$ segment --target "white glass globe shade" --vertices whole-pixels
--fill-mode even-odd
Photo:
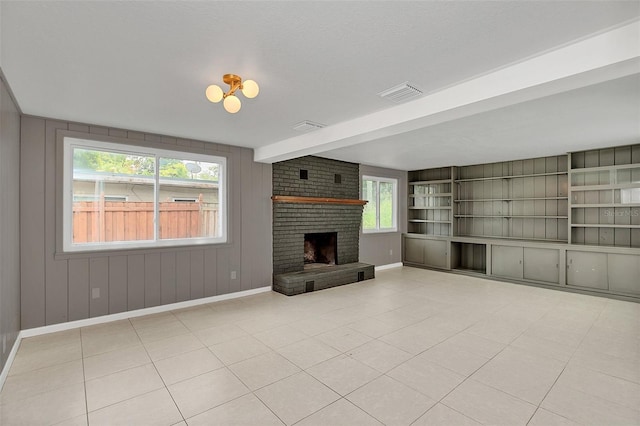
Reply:
[[[242,91],[242,92],[245,97],[250,98],[248,99],[254,98],[258,95],[259,91],[259,87],[258,85],[255,81],[251,80],[247,80],[242,83],[243,86]]]
[[[241,107],[241,103],[239,99],[234,95],[230,95],[225,98],[223,104],[226,111],[233,114],[239,111]]]
[[[220,102],[223,98],[224,93],[220,87],[216,85],[211,85],[209,86],[208,86],[205,93],[208,100],[211,102],[215,103]]]

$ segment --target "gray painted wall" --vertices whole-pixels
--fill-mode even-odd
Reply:
[[[383,233],[370,233],[366,234],[361,231],[360,238],[360,247],[359,258],[361,262],[369,263],[378,266],[397,263],[402,261],[401,249],[402,245],[402,233],[406,232],[407,216],[407,172],[397,170],[361,165],[360,168],[360,181],[363,175],[398,179],[398,228],[397,232]]]
[[[252,289],[270,285],[272,272],[271,209],[271,164],[253,163],[253,152],[249,149],[103,127],[27,116],[23,116],[21,148],[21,211],[22,328],[24,329],[182,301]],[[61,160],[57,146],[58,133],[66,131],[79,132],[110,140],[162,148],[227,156],[229,191],[229,243],[222,245],[68,254],[61,253],[61,185]],[[93,288],[100,288],[100,298],[90,298]],[[231,279],[231,271],[236,271],[236,279]]]
[[[20,243],[19,228],[20,224],[19,203],[20,188],[19,171],[20,149],[20,117],[19,112],[10,95],[4,81],[0,77],[0,371],[3,368],[20,329]]]

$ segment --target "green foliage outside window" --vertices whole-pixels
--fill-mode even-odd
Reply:
[[[98,172],[105,172],[119,174],[142,176],[154,176],[155,172],[155,158],[151,157],[75,148],[73,154],[73,167],[77,170],[88,170]],[[186,165],[188,162],[181,160],[162,157],[159,160],[160,168],[159,175],[162,177],[218,181],[218,167],[216,164],[203,163],[198,164],[200,171],[197,173],[191,173]]]
[[[362,184],[362,198],[368,201],[363,210],[363,219],[362,226],[364,230],[389,229],[395,228],[394,217],[394,183],[386,181],[363,179]]]

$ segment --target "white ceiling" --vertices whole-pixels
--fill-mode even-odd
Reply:
[[[331,129],[336,125],[366,116],[377,117],[399,109],[375,94],[407,80],[428,95],[551,51],[633,21],[640,17],[640,1],[510,1],[335,2],[321,1],[279,2],[272,1],[194,2],[10,2],[0,2],[0,64],[23,113],[256,148],[264,152],[287,141],[307,140],[291,128],[298,121],[309,120],[329,125],[319,133],[325,140],[312,153],[338,159],[405,170],[423,167],[473,163],[553,154],[592,147],[636,142],[640,139],[638,75],[587,85],[572,86],[505,106],[376,138],[363,143],[355,140],[336,149]],[[261,90],[257,99],[243,101],[243,109],[233,116],[204,98],[204,88],[213,83],[222,85],[221,76],[232,72],[259,82]],[[264,154],[263,161],[278,159]],[[304,155],[304,149],[290,155]]]

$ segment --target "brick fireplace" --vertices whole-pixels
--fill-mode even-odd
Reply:
[[[273,163],[273,287],[275,291],[290,295],[361,281],[374,277],[373,266],[359,262],[359,235],[364,202],[359,200],[359,165],[311,156]],[[312,246],[322,247],[320,251],[310,252]]]

